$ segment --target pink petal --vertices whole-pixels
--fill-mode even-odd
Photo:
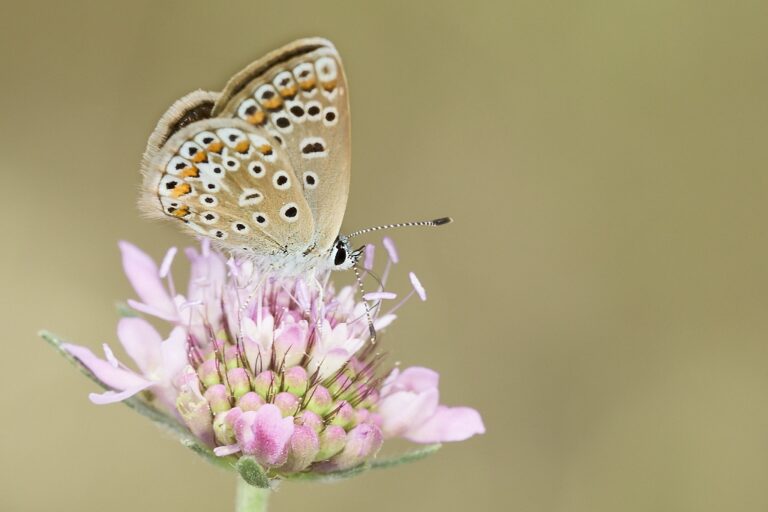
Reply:
[[[109,390],[100,394],[94,393],[89,393],[89,398],[91,402],[98,405],[102,405],[114,403],[122,401],[152,386],[154,383],[148,381],[142,385],[130,388],[119,392]]]
[[[439,406],[434,415],[419,427],[408,432],[404,437],[414,442],[421,443],[463,441],[477,434],[485,434],[485,427],[478,411],[467,407],[453,407]]]
[[[382,419],[381,427],[386,437],[404,436],[413,429],[419,427],[433,416],[438,406],[438,393],[436,388],[422,393],[402,391],[383,397],[380,402],[378,412]]]
[[[392,263],[398,263],[399,259],[397,251],[394,243],[392,239],[388,237],[384,237],[382,242],[387,252]]]
[[[119,362],[111,349],[106,342],[102,344],[106,359],[114,369],[119,367]]]
[[[426,301],[427,298],[425,289],[424,288],[417,277],[413,272],[409,272],[409,278],[414,289],[422,301]]]
[[[247,411],[236,421],[234,430],[238,442],[244,454],[254,455],[261,464],[268,466],[278,466],[286,463],[288,451],[288,443],[294,431],[294,420],[292,416],[283,418],[278,408],[273,404],[265,404],[256,411]]]
[[[128,354],[136,363],[143,374],[147,375],[156,371],[160,366],[162,361],[161,352],[161,345],[162,339],[160,335],[151,324],[142,318],[134,317],[127,317],[120,320],[118,324],[117,333],[121,343]]]
[[[161,281],[156,263],[146,254],[130,243],[121,240],[119,244],[122,255],[124,271],[131,284],[143,303],[175,318],[175,307],[171,297]]]
[[[139,387],[145,385],[148,381],[135,373],[121,368],[115,368],[110,363],[95,356],[89,349],[81,346],[70,344],[63,344],[62,348],[78,360],[94,374],[96,378],[107,386],[119,390],[126,390]]]
[[[214,454],[220,457],[231,455],[240,451],[241,451],[238,444],[233,444],[231,445],[221,446],[214,448]]]
[[[162,363],[162,369],[165,377],[168,381],[181,373],[188,363],[187,344],[187,334],[184,328],[179,326],[173,329],[171,333],[167,339],[161,343],[160,348]]]
[[[135,310],[140,312],[145,313],[170,322],[174,322],[178,320],[178,315],[176,311],[171,312],[130,299],[126,300],[130,307]]]
[[[397,318],[395,314],[386,314],[379,317],[374,320],[374,328],[377,330],[381,330],[385,328],[393,322]]]
[[[409,367],[399,373],[397,377],[390,384],[393,391],[401,391],[403,390],[417,392],[421,392],[432,389],[437,389],[439,384],[439,374],[433,370],[423,367]]]

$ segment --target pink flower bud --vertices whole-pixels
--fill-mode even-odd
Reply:
[[[383,442],[383,436],[381,431],[377,426],[368,424],[361,424],[356,427],[347,433],[347,440],[343,450],[328,462],[320,465],[318,469],[322,471],[333,471],[347,469],[358,465],[377,454]]]
[[[331,424],[341,426],[347,430],[354,426],[355,423],[356,413],[353,407],[348,403],[344,401],[336,406],[337,410],[333,415],[331,422]]]
[[[318,434],[325,427],[323,420],[320,416],[313,412],[308,410],[303,410],[296,418],[296,422],[298,425],[302,425],[310,427],[314,429]]]
[[[298,425],[294,427],[294,431],[289,443],[287,463],[280,468],[281,471],[290,472],[300,471],[308,467],[313,461],[319,450],[319,439],[318,435],[313,428],[306,426]]]
[[[339,453],[345,446],[347,434],[343,428],[335,425],[328,425],[320,434],[320,449],[318,453],[315,457],[315,461],[324,461]]]
[[[284,386],[285,390],[299,396],[303,396],[307,390],[308,378],[307,372],[302,366],[296,366],[286,370],[284,374]]]
[[[198,367],[197,372],[202,383],[206,388],[221,383],[218,362],[214,359],[210,359],[205,361]]]
[[[298,412],[299,406],[299,401],[297,397],[291,393],[287,392],[281,392],[276,395],[274,399],[274,405],[278,407],[284,417],[287,416],[292,416]]]
[[[214,414],[218,414],[221,412],[229,410],[231,407],[229,400],[229,394],[225,385],[221,384],[217,384],[208,388],[204,394],[204,396]]]
[[[241,396],[237,403],[238,407],[244,412],[249,411],[255,411],[265,403],[263,399],[256,393],[251,391]]]
[[[250,391],[250,380],[246,371],[242,368],[233,368],[227,372],[227,379],[231,392],[235,399],[238,399]]]
[[[253,383],[253,390],[266,400],[269,394],[274,394],[276,385],[274,373],[270,371],[263,371],[254,378]]]
[[[311,398],[306,408],[311,411],[316,413],[322,416],[330,410],[333,403],[333,399],[329,391],[324,387],[319,385],[309,392]]]

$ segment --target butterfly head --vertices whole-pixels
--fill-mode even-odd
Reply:
[[[330,260],[330,267],[334,270],[346,270],[352,268],[357,262],[361,256],[364,250],[364,246],[356,250],[353,250],[347,236],[339,235],[333,245],[329,256]]]

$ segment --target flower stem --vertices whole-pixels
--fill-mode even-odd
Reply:
[[[236,495],[236,512],[263,512],[267,511],[267,504],[271,490],[257,487],[249,484],[238,476]]]

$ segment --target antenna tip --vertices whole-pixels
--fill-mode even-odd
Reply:
[[[439,218],[432,221],[435,226],[438,226],[451,223],[454,220],[450,217],[442,217],[444,218]]]

